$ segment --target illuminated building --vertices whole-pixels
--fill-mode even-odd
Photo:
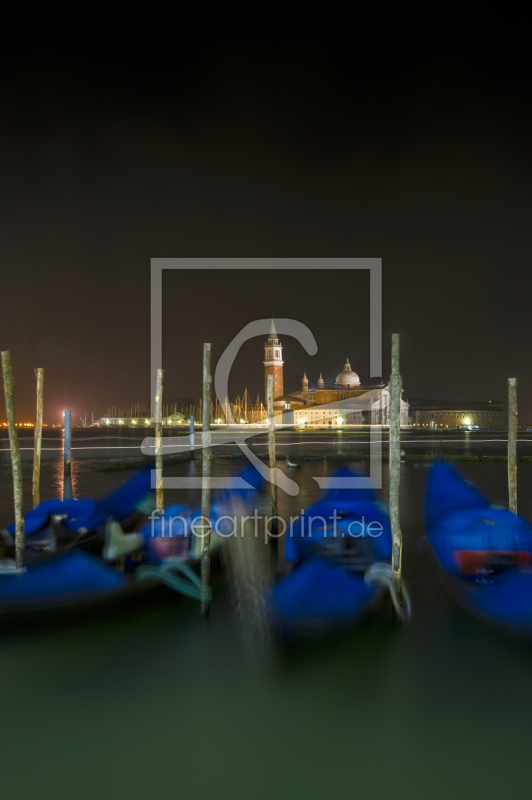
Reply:
[[[412,400],[410,404],[410,416],[411,422],[415,427],[435,429],[507,430],[508,424],[506,403],[487,401],[454,402],[437,400]]]
[[[118,426],[129,427],[143,427],[155,425],[155,418],[149,417],[134,417],[125,416],[121,417],[104,417],[99,419],[99,427],[114,427]],[[178,412],[167,416],[163,416],[162,421],[163,426],[181,425],[189,423],[189,418]]]
[[[387,385],[361,385],[359,377],[351,368],[348,358],[343,370],[337,374],[334,384],[325,384],[321,371],[316,386],[311,387],[305,371],[301,390],[285,395],[282,399],[285,411],[290,413],[293,424],[306,426],[361,425],[389,425],[390,401],[390,393]],[[401,425],[408,425],[409,408],[408,402],[401,398]],[[360,405],[348,403],[353,397],[361,401]]]

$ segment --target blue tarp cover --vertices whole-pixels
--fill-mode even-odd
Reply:
[[[70,531],[77,531],[83,529],[89,531],[94,530],[105,523],[109,516],[120,522],[132,514],[140,501],[150,490],[150,467],[146,467],[135,473],[128,481],[100,500],[84,499],[57,500],[53,499],[44,501],[25,515],[25,534],[28,536],[38,532],[48,525],[51,515],[66,515],[63,523]],[[12,523],[7,529],[11,534],[15,534],[15,523]]]
[[[95,593],[120,588],[126,583],[126,577],[82,551],[74,551],[27,567],[27,571],[19,575],[0,575],[0,599],[34,599],[91,592]]]
[[[528,521],[505,510],[492,507],[482,495],[447,464],[437,464],[432,468],[427,486],[426,506],[427,536],[442,567],[448,571],[464,579],[462,601],[470,608],[481,612],[499,622],[523,628],[524,633],[530,631],[532,624],[532,574],[525,558],[525,569],[519,569],[514,561],[497,560],[497,554],[532,554],[532,527]],[[469,574],[467,579],[459,572],[457,558],[459,554],[485,552],[488,558],[477,574]]]
[[[316,543],[330,537],[343,537],[363,538],[371,541],[374,561],[390,558],[392,549],[389,517],[386,510],[376,502],[375,494],[369,490],[331,489],[323,493],[321,499],[307,510],[292,526],[292,535],[286,536],[285,553],[286,560],[298,562],[291,573],[277,583],[268,594],[268,606],[278,623],[287,627],[307,623],[334,627],[355,618],[364,608],[374,595],[375,589],[364,582],[364,572],[350,572],[340,563],[332,563],[316,554]],[[351,470],[343,468],[336,472],[334,477],[345,478],[357,477]]]
[[[325,622],[350,618],[357,614],[370,599],[374,592],[374,588],[364,583],[363,575],[353,575],[336,566],[331,565],[319,559],[305,562],[297,567],[286,577],[280,580],[272,589],[268,598],[268,604],[273,614],[281,620],[299,622],[315,620]]]
[[[508,552],[515,551],[532,553],[532,528],[526,520],[504,509],[487,508],[489,509],[457,512],[446,517],[435,531],[429,532],[428,538],[435,550],[441,564],[446,570],[457,571],[457,564],[453,555],[455,551],[465,551]]]
[[[492,584],[481,585],[472,593],[467,598],[468,603],[475,608],[499,621],[512,625],[530,628],[532,624],[532,574],[513,569],[497,577]]]
[[[145,495],[151,491],[151,466],[146,466],[139,470],[127,481],[122,485],[101,499],[99,503],[107,517],[111,517],[119,522],[125,519],[135,511],[136,507]]]
[[[305,510],[304,514],[292,524],[292,535],[287,531],[285,546],[285,557],[287,561],[293,562],[313,557],[313,545],[327,537],[334,537],[336,527],[336,536],[359,538],[360,534],[371,540],[374,554],[376,560],[391,558],[392,546],[390,522],[387,510],[377,503],[374,493],[370,490],[358,489],[332,489],[326,491],[317,503]],[[335,473],[334,477],[344,478],[360,477],[347,468],[342,468]],[[341,517],[336,522],[333,517]],[[376,524],[368,528],[372,522]]]
[[[475,487],[470,484],[450,465],[443,462],[438,462],[430,470],[427,486],[425,502],[425,512],[427,527],[429,532],[437,527],[445,517],[458,511],[481,509],[486,509],[490,507],[490,503]]]
[[[48,500],[41,503],[25,515],[25,534],[29,536],[38,532],[48,525],[51,515],[66,515],[63,523],[69,530],[74,531],[82,529],[93,530],[106,522],[106,515],[97,501],[86,499],[72,499],[68,500]],[[7,529],[11,534],[15,535],[15,523],[12,523]]]

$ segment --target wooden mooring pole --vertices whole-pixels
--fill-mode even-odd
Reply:
[[[194,438],[195,440],[194,433],[194,417],[191,413],[190,418],[190,446],[191,458],[194,459],[194,447],[195,443]]]
[[[70,475],[71,471],[71,410],[64,410],[64,439],[63,443],[64,457],[64,475]]]
[[[201,554],[200,566],[201,570],[201,585],[202,597],[200,612],[202,616],[207,616],[209,609],[209,601],[208,596],[210,581],[210,536],[211,524],[210,520],[211,492],[210,482],[211,474],[211,448],[210,415],[207,411],[210,409],[212,380],[211,373],[211,343],[204,343],[203,348],[203,408],[206,412],[202,419],[202,487],[201,510],[202,519]]]
[[[164,507],[163,476],[163,457],[162,434],[162,403],[163,393],[164,369],[157,369],[157,375],[155,405],[155,439],[156,461],[156,506],[157,510],[162,511]]]
[[[63,498],[63,500],[72,499],[73,493],[71,470],[71,410],[64,410],[64,436],[63,440],[64,460]]]
[[[270,472],[270,481],[272,516],[276,518],[278,514],[277,493],[277,488],[275,474],[276,459],[275,436],[275,426],[273,396],[273,375],[269,373],[267,381],[267,398],[268,420],[268,444]],[[273,539],[277,546],[278,519],[273,519],[271,531]]]
[[[400,471],[400,409],[402,385],[402,381],[399,369],[400,365],[400,334],[392,334],[392,367],[390,383],[390,391],[391,395],[390,404],[389,448],[389,472],[390,516],[392,539],[392,577],[397,598],[400,604],[402,600],[401,577],[402,553],[402,535],[400,527],[399,506]]]
[[[23,507],[23,490],[20,449],[16,427],[16,422],[14,388],[14,381],[9,351],[2,351],[1,355],[6,413],[7,418],[12,466],[15,519],[15,566],[17,570],[22,570],[24,566],[25,537]]]
[[[508,476],[509,498],[509,509],[513,514],[517,515],[517,455],[516,451],[517,447],[517,425],[518,421],[517,400],[517,378],[508,378]]]
[[[40,502],[40,471],[41,451],[42,437],[43,415],[43,393],[44,371],[42,368],[37,368],[36,373],[37,380],[36,417],[34,436],[34,450],[33,469],[32,496],[33,506],[36,507]]]

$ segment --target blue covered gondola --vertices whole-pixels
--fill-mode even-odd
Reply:
[[[13,523],[3,533],[4,558],[0,560],[0,618],[16,618],[41,619],[43,615],[76,612],[88,608],[100,609],[111,604],[130,604],[133,597],[142,595],[161,584],[153,580],[137,581],[134,569],[146,559],[142,552],[146,539],[138,533],[124,534],[118,524],[138,518],[137,511],[143,506],[150,491],[150,468],[146,467],[117,489],[99,500],[86,499],[45,501],[25,515],[26,563],[24,570],[15,570],[13,561],[9,559],[15,528]],[[125,554],[137,554],[127,565]]]
[[[371,491],[336,489],[325,492],[321,499],[307,510],[287,534],[285,550],[286,561],[293,564],[291,572],[276,583],[270,591],[267,603],[274,625],[283,632],[298,635],[317,634],[353,626],[381,604],[388,587],[400,616],[409,616],[409,599],[405,588],[405,604],[400,604],[393,594],[391,571],[392,542],[389,515]],[[353,477],[353,473],[343,468],[335,477]]]
[[[134,598],[163,585],[196,599],[202,599],[200,580],[194,569],[199,557],[199,538],[193,535],[193,521],[200,517],[201,510],[181,505],[168,507],[131,533],[124,533],[120,524],[135,517],[139,508],[146,507],[146,497],[150,492],[150,467],[146,467],[117,489],[99,500],[81,499],[45,501],[25,515],[26,553],[26,567],[18,572],[9,558],[0,559],[0,618],[42,619],[43,615],[78,612],[84,609],[100,609],[109,605],[130,605]],[[13,545],[14,523],[4,531],[4,551]],[[211,519],[215,519],[226,510],[215,497],[211,509]]]
[[[473,486],[469,484],[449,465],[442,462],[434,465],[429,475],[425,506],[427,537],[442,580],[455,599],[470,612],[488,622],[523,635],[532,635],[532,526],[523,518],[505,509],[495,507]]]

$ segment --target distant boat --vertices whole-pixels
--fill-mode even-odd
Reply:
[[[292,462],[288,458],[287,465],[291,467],[298,467],[299,465],[299,464]]]

